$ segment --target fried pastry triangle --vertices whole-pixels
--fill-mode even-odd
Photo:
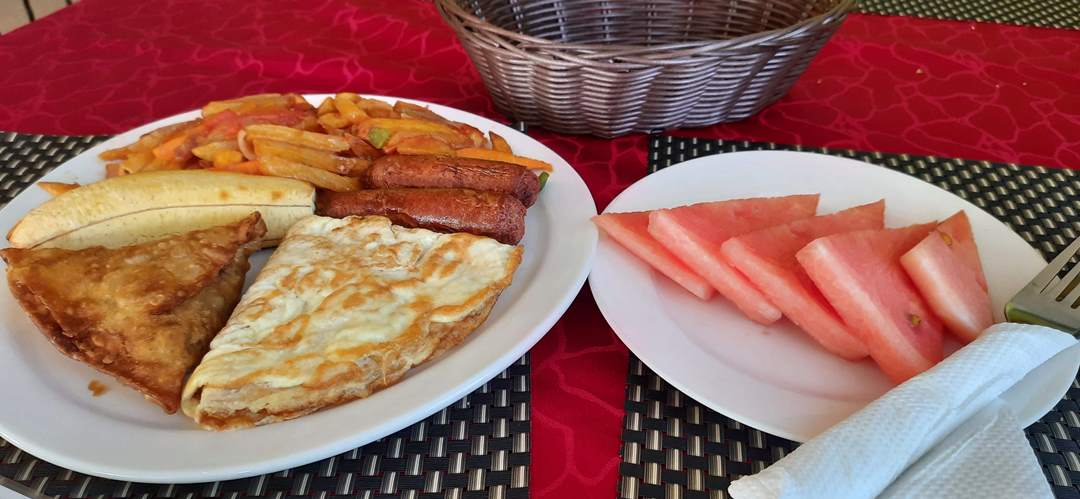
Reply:
[[[257,212],[235,223],[169,237],[146,243],[113,249],[94,247],[78,250],[50,249],[0,249],[0,255],[8,264],[7,275],[11,291],[44,335],[64,354],[110,375],[138,390],[169,413],[177,411],[185,378],[209,348],[209,343],[225,323],[239,299],[248,265],[248,256],[258,249],[267,228]]]

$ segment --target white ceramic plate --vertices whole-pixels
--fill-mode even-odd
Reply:
[[[826,352],[786,319],[767,327],[747,320],[721,296],[704,302],[656,272],[605,236],[601,237],[589,285],[603,315],[630,350],[667,382],[709,407],[750,426],[799,442],[809,439],[887,391],[892,386],[870,360],[851,364]],[[819,214],[886,198],[886,225],[893,227],[943,218],[963,208],[969,215],[987,274],[995,310],[1001,311],[1004,303],[1046,264],[1040,255],[1009,228],[974,205],[946,191],[908,175],[858,161],[831,156],[793,152],[768,151],[730,153],[700,158],[664,169],[631,185],[607,207],[606,212],[640,211],[704,201],[821,192]],[[1071,349],[1031,375],[1007,396],[1026,425],[1042,416],[1059,400],[1076,374],[1080,350]]]
[[[594,202],[583,180],[560,156],[538,142],[506,126],[466,112],[413,100],[448,118],[473,125],[482,131],[493,130],[507,139],[517,153],[550,162],[555,168],[538,202],[528,211],[524,258],[511,287],[504,292],[487,321],[461,345],[442,358],[410,372],[401,382],[372,396],[291,421],[240,431],[218,433],[201,430],[182,414],[170,416],[105,375],[59,354],[35,328],[5,287],[0,285],[0,366],[4,366],[0,382],[0,436],[39,458],[76,471],[115,479],[148,482],[198,482],[237,478],[275,471],[318,460],[364,444],[401,429],[449,405],[499,373],[533,346],[565,311],[585,281],[594,254],[597,234],[589,218],[597,213]],[[143,133],[163,125],[195,117],[198,112],[189,112],[140,127],[100,144],[49,173],[44,180],[87,183],[103,178],[104,168],[96,153],[132,142]],[[49,198],[41,189],[31,186],[0,211],[0,233],[5,233],[23,214]],[[104,396],[93,398],[86,387],[91,379],[103,380],[111,388]],[[264,264],[270,250],[255,254],[248,282]],[[325,96],[311,95],[306,97],[316,106]],[[398,99],[374,96],[391,102]]]

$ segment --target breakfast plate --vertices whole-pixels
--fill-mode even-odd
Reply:
[[[29,453],[57,465],[84,473],[119,480],[164,483],[187,483],[232,479],[267,473],[315,461],[363,445],[409,425],[460,399],[518,359],[548,331],[578,293],[591,265],[598,233],[589,220],[597,211],[585,183],[569,165],[553,151],[525,135],[486,118],[437,104],[375,96],[364,96],[385,101],[401,100],[426,106],[446,118],[502,135],[516,153],[550,163],[553,169],[538,202],[527,212],[523,258],[511,286],[503,292],[485,323],[440,359],[412,369],[401,381],[370,396],[289,421],[242,430],[222,432],[203,431],[182,414],[167,415],[106,375],[57,353],[21,309],[5,285],[0,293],[0,311],[5,321],[0,330],[0,365],[5,366],[0,387],[6,401],[0,405],[0,436]],[[68,183],[90,183],[104,178],[104,163],[97,158],[99,152],[133,142],[149,130],[198,117],[198,110],[154,122],[119,135],[87,151],[50,172],[43,180]],[[50,198],[41,188],[29,187],[0,211],[0,229],[7,231],[30,210]],[[252,256],[249,284],[272,252],[265,249]],[[91,380],[103,381],[109,389],[101,397],[93,397],[87,387]],[[316,106],[325,95],[308,95],[304,97]]]
[[[703,302],[638,259],[605,235],[601,237],[589,282],[597,304],[612,328],[631,351],[667,382],[703,404],[742,423],[788,439],[806,441],[888,391],[893,386],[871,360],[849,362],[829,353],[785,319],[766,327],[750,321],[721,296]],[[912,176],[854,160],[802,152],[760,151],[721,154],[688,161],[651,174],[626,189],[607,208],[604,213],[648,210],[716,200],[812,193],[821,193],[818,213],[827,213],[884,198],[887,228],[945,218],[961,209],[967,212],[978,244],[996,316],[1000,322],[1004,303],[1046,265],[1039,253],[1004,224],[967,201]],[[1080,367],[1080,349],[1067,350],[1034,372],[1005,395],[1025,426],[1042,416],[1059,401]],[[946,345],[947,351],[959,345]]]

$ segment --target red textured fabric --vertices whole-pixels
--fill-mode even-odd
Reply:
[[[426,99],[499,119],[479,78],[452,34],[428,2],[407,0],[271,0],[226,3],[209,0],[86,0],[0,39],[0,130],[60,134],[116,133],[148,121],[200,106],[208,100],[266,91],[329,92],[344,90]],[[1080,32],[961,22],[852,15],[786,98],[743,123],[678,132],[687,135],[985,159],[1080,168]],[[610,497],[615,496],[627,353],[602,318],[586,288],[551,332],[533,349],[532,492],[535,497]],[[611,140],[563,136],[536,129],[531,133],[565,157],[585,179],[601,209],[620,191],[646,173],[646,138],[640,135]]]

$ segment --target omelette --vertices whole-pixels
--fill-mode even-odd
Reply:
[[[457,345],[486,319],[499,294],[509,285],[522,257],[522,248],[467,233],[446,234],[392,225],[389,219],[380,216],[335,218],[310,216],[294,224],[246,293],[185,386],[181,409],[204,428],[218,430],[244,428],[290,419],[368,395],[399,380],[411,368],[436,357]]]
[[[40,330],[63,354],[89,365],[138,390],[169,413],[177,412],[185,378],[207,351],[211,340],[224,324],[240,298],[245,275],[249,267],[248,257],[261,246],[267,227],[257,211],[235,223],[118,248],[92,247],[76,250],[49,248],[0,250],[0,254],[7,264],[7,276],[12,293]]]

